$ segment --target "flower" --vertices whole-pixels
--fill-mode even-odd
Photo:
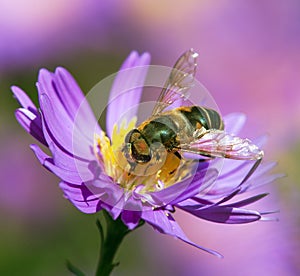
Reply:
[[[256,187],[273,181],[278,175],[268,175],[267,173],[275,163],[262,163],[249,179],[244,179],[253,164],[249,162],[218,159],[211,165],[207,162],[184,160],[173,175],[168,177],[164,172],[164,168],[173,164],[175,160],[166,159],[160,170],[146,175],[137,171],[128,172],[122,151],[118,150],[124,141],[126,134],[135,126],[137,107],[141,98],[142,88],[151,56],[147,53],[140,55],[133,51],[123,64],[114,81],[111,91],[106,117],[106,133],[101,129],[87,100],[72,76],[64,68],[57,68],[54,74],[42,68],[39,74],[37,85],[40,109],[35,106],[23,90],[13,85],[12,91],[22,107],[16,110],[16,118],[25,130],[50,150],[51,155],[47,154],[35,143],[31,147],[41,164],[61,179],[60,186],[65,196],[69,200],[83,213],[93,213],[106,209],[114,219],[121,218],[124,224],[130,229],[137,227],[142,219],[161,233],[170,235],[196,247],[221,257],[219,253],[196,244],[189,240],[172,215],[176,207],[205,220],[221,223],[234,224],[253,222],[264,218],[265,213],[244,208],[247,205],[263,198],[267,194],[261,194],[234,202],[228,202],[234,197]],[[235,113],[224,117],[226,130],[231,133],[237,133],[245,122],[245,115]],[[218,164],[220,160],[224,161],[223,168],[220,173]],[[256,144],[262,145],[264,139],[259,139]],[[139,71],[130,71],[138,67]],[[128,89],[126,93],[121,92]]]

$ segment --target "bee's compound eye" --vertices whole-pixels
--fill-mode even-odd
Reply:
[[[150,161],[151,159],[151,152],[148,144],[138,129],[133,129],[126,135],[125,140],[125,145],[123,150],[125,155],[126,159],[131,162],[142,163],[146,163]]]

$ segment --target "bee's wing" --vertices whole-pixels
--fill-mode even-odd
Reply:
[[[186,96],[187,91],[193,84],[194,76],[196,72],[197,65],[196,61],[198,54],[192,48],[183,54],[177,61],[174,66],[164,87],[162,90],[155,106],[152,113],[152,116],[158,115],[160,113],[166,108],[172,104],[177,100]]]
[[[262,159],[263,155],[263,151],[257,147],[254,143],[247,139],[243,139],[235,135],[229,134],[222,130],[212,129],[208,130],[201,131],[195,132],[193,141],[189,143],[183,143],[177,148],[183,151],[211,157],[220,157],[239,160],[258,160]]]

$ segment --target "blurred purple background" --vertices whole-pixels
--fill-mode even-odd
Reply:
[[[281,210],[277,216],[280,222],[259,222],[251,225],[225,226],[201,221],[181,213],[177,215],[184,229],[194,241],[219,251],[226,256],[222,261],[168,237],[156,234],[148,227],[135,231],[123,244],[119,253],[120,266],[115,270],[114,275],[156,275],[296,275],[300,274],[298,259],[300,252],[299,179],[300,133],[300,2],[296,0],[270,0],[254,1],[224,0],[216,2],[207,0],[171,1],[130,0],[96,1],[89,0],[41,1],[1,0],[0,5],[0,82],[1,96],[0,139],[1,173],[0,216],[2,224],[0,231],[0,275],[42,275],[46,270],[49,275],[66,275],[64,261],[68,258],[89,274],[94,271],[99,244],[95,222],[97,215],[89,216],[80,213],[64,199],[58,187],[58,180],[39,166],[28,146],[33,142],[15,121],[13,113],[17,105],[10,92],[10,85],[19,85],[36,101],[35,84],[39,68],[53,69],[58,66],[64,66],[73,74],[85,93],[103,78],[117,71],[120,64],[131,50],[148,51],[152,54],[152,64],[171,66],[182,52],[192,47],[200,53],[197,77],[211,92],[223,114],[238,111],[248,115],[247,127],[242,135],[252,138],[267,133],[270,139],[266,147],[266,159],[279,161],[276,172],[284,172],[288,176],[271,185],[262,188],[260,192],[268,191],[272,194],[257,205],[262,210]]]

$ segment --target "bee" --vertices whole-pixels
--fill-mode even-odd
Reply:
[[[162,157],[162,152],[166,152],[168,160],[171,160],[175,165],[168,172],[171,176],[176,169],[184,153],[189,153],[206,158],[200,160],[209,160],[213,158],[225,158],[241,160],[254,160],[256,161],[242,182],[244,182],[251,176],[262,160],[264,152],[249,140],[241,138],[232,134],[225,132],[224,127],[224,123],[220,114],[215,110],[206,107],[193,105],[189,106],[182,106],[167,110],[174,102],[187,98],[187,91],[192,87],[197,67],[197,59],[198,55],[192,48],[180,56],[174,66],[164,87],[161,92],[150,117],[136,128],[131,130],[126,136],[123,151],[125,156],[133,172],[137,165],[146,165],[152,162],[156,162]]]

